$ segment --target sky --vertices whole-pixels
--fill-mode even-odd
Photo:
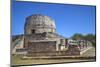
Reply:
[[[76,33],[79,33],[84,35],[89,34],[95,34],[95,24],[96,22],[95,17],[95,13],[96,11],[95,6],[78,5],[66,4],[57,4],[51,3],[53,4],[47,3],[31,2],[25,2],[13,1],[12,4],[12,9],[11,13],[12,17],[12,35],[24,34],[24,26],[26,17],[31,15],[34,14],[41,14],[46,15],[50,17],[55,20],[56,28],[56,32],[61,35],[65,37],[70,37]]]

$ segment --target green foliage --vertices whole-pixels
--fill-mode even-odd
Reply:
[[[80,39],[89,41],[93,44],[94,48],[96,45],[96,41],[95,38],[96,40],[96,35],[92,34],[83,35],[81,34],[75,33],[77,34],[74,34],[71,38],[75,40],[82,40]]]
[[[95,41],[96,37],[96,36],[92,34],[86,34],[88,35],[84,36],[84,39],[91,42],[94,47],[96,46],[96,39]]]
[[[83,35],[81,34],[75,33],[77,34],[74,34],[71,38],[75,40],[79,39],[77,40],[82,39],[83,39]]]

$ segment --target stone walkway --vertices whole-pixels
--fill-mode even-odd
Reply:
[[[92,47],[86,47],[88,48],[84,48],[83,51],[82,49],[80,53],[81,55],[90,49],[94,48]]]
[[[81,56],[97,56],[95,55],[96,53],[96,49],[93,47],[84,52]]]

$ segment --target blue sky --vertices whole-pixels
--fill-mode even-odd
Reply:
[[[55,20],[56,28],[58,29],[56,29],[57,31],[56,32],[66,37],[70,37],[74,34],[76,33],[80,33],[84,35],[87,34],[91,33],[94,34],[95,34],[95,13],[96,9],[95,11],[95,6],[87,6],[77,5],[65,4],[67,5],[63,4],[52,4],[44,3],[28,2],[19,2],[14,1],[12,4],[12,35],[16,35],[25,33],[24,32],[24,28],[25,20],[26,17],[31,15],[34,14],[41,14],[49,16],[53,19]]]

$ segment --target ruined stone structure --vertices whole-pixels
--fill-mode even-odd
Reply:
[[[44,52],[55,51],[64,50],[65,48],[66,43],[65,38],[60,35],[59,36],[56,32],[56,28],[54,20],[51,18],[50,17],[39,14],[35,14],[33,15],[32,15],[26,18],[26,21],[24,29],[24,48],[29,49],[28,51],[31,52]]]
[[[47,16],[39,14],[34,14],[32,15],[27,17],[25,23],[24,30],[24,34],[19,36],[16,38],[14,40],[12,44],[13,45],[12,49],[12,53],[15,54],[23,54],[29,56],[39,56],[46,55],[44,56],[60,55],[80,55],[80,53],[83,49],[88,47],[88,43],[86,41],[82,40],[68,40],[64,37],[60,35],[57,32],[56,34],[56,30],[55,21],[51,18]]]

